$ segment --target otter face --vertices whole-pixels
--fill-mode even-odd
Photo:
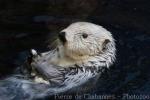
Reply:
[[[110,33],[110,32],[98,25],[86,22],[77,22],[72,24],[63,30],[59,33],[59,38],[61,43],[60,48],[61,46],[60,51],[62,48],[63,54],[73,59],[83,59],[87,57],[96,55],[102,53],[104,53],[106,48],[104,47],[106,47],[108,43],[114,42],[114,41]]]

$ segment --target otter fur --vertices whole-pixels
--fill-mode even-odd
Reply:
[[[77,88],[87,83],[92,80],[96,81],[101,74],[104,68],[108,68],[114,63],[115,59],[115,51],[116,51],[114,39],[111,33],[104,28],[102,26],[87,22],[75,22],[77,23],[73,23],[66,28],[62,30],[59,34],[58,38],[59,40],[58,44],[54,50],[49,51],[42,53],[38,54],[36,50],[32,49],[31,52],[31,56],[29,66],[28,66],[30,70],[29,76],[33,76],[35,78],[29,79],[31,78],[25,79],[13,77],[3,80],[3,84],[0,84],[0,90],[2,90],[2,92],[0,92],[0,97],[6,98],[2,95],[7,95],[5,96],[9,97],[8,94],[10,92],[5,89],[6,87],[13,88],[12,90],[15,91],[21,91],[22,95],[23,95],[22,98],[19,96],[21,95],[13,93],[12,99],[13,98],[18,98],[20,99],[27,98],[30,100],[39,98],[43,98],[47,96],[65,92],[75,88]],[[10,84],[14,84],[18,85],[18,88],[15,88]],[[8,83],[7,85],[4,83]]]

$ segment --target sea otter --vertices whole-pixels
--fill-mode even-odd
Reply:
[[[28,68],[30,69],[30,76],[33,76],[32,80],[29,81],[25,80],[19,82],[20,79],[16,79],[16,84],[20,83],[21,84],[19,88],[22,93],[28,95],[29,95],[28,99],[33,99],[45,97],[46,96],[64,92],[74,88],[80,87],[81,86],[92,80],[91,82],[96,79],[101,75],[103,68],[108,68],[112,65],[115,60],[115,51],[116,51],[114,39],[111,33],[101,26],[92,23],[86,22],[75,22],[77,23],[73,23],[66,28],[61,31],[58,36],[59,41],[58,44],[55,49],[47,52],[41,53],[37,53],[37,51],[33,49],[31,50],[31,54]],[[18,96],[18,94],[14,94],[14,98]],[[12,81],[14,79],[11,79],[11,83]],[[3,95],[1,94],[0,94],[1,97]],[[47,86],[42,86],[45,85]]]

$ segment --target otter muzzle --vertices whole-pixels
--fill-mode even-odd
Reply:
[[[64,32],[60,32],[58,36],[59,38],[63,43],[63,44],[67,41],[66,38],[66,33]]]

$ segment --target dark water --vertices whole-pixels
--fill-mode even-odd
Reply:
[[[90,93],[97,94],[115,94],[119,97],[126,93],[133,94],[141,94],[150,95],[150,52],[150,26],[149,22],[150,18],[150,1],[146,0],[99,0],[88,0],[90,1],[83,0],[81,3],[81,0],[73,0],[69,1],[61,0],[44,0],[46,1],[38,0],[39,1],[31,0],[14,0],[13,2],[8,0],[1,0],[0,3],[1,7],[0,8],[0,77],[2,78],[13,73],[16,67],[22,65],[26,58],[30,49],[33,48],[37,49],[39,51],[44,51],[48,49],[47,45],[52,43],[52,42],[56,37],[59,31],[67,26],[71,23],[77,21],[89,21],[103,26],[111,32],[116,40],[117,52],[117,59],[114,65],[102,75],[97,84],[96,88]]]
[[[123,28],[119,29],[118,28],[116,29],[112,29],[112,32],[116,38],[117,48],[117,60],[114,66],[104,74],[103,78],[101,79],[100,80],[99,90],[97,91],[96,89],[96,93],[104,93],[102,92],[108,93],[112,93],[118,95],[116,96],[121,96],[126,94],[135,94],[139,95],[140,94],[149,95],[150,89],[150,73],[149,75],[150,70],[149,65],[150,67],[150,54],[147,54],[150,49],[149,45],[150,43],[150,39],[149,35],[145,33],[140,31],[136,31],[131,29],[130,30],[124,29]],[[102,86],[101,84],[102,82]]]

